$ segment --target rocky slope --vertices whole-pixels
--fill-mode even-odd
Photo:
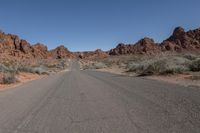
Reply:
[[[117,47],[107,52],[101,51],[103,50],[97,49],[96,51],[80,52],[71,52],[66,48],[62,45],[52,50],[48,51],[48,47],[43,44],[38,43],[34,45],[32,45],[28,42],[26,40],[20,39],[17,35],[7,34],[0,32],[0,61],[4,61],[11,60],[15,61],[19,60],[24,61],[22,60],[27,60],[32,61],[30,60],[47,59],[51,59],[74,58],[81,58],[79,59],[89,58],[89,59],[98,57],[103,58],[107,57],[110,55],[115,55],[138,54],[153,54],[167,51],[178,52],[183,52],[187,51],[192,52],[200,52],[200,28],[198,29],[192,30],[185,32],[183,28],[179,27],[176,27],[172,35],[161,43],[159,44],[154,42],[154,40],[149,38],[144,38],[138,41],[137,43],[133,44],[126,44],[120,43],[122,44],[117,45]]]
[[[104,58],[109,56],[109,54],[108,53],[101,50],[102,49],[98,49],[94,51],[79,52],[75,52],[74,54],[75,54],[77,58],[83,59],[87,58],[88,59],[99,58],[97,57],[102,58]]]
[[[58,46],[58,47],[54,49],[49,51],[48,56],[50,58],[56,59],[69,58],[76,58],[76,56],[66,48],[62,45],[60,46]]]
[[[158,44],[155,43],[153,39],[147,38],[143,38],[145,39],[142,39],[135,44],[131,44],[125,45],[127,44],[121,44],[123,43],[119,44],[116,48],[110,50],[109,53],[111,55],[117,55],[132,54],[151,54],[155,53],[160,52],[160,48]]]
[[[68,49],[63,46],[60,46],[54,49],[55,50],[48,51],[48,47],[43,44],[38,43],[33,45],[32,45],[28,42],[26,40],[20,39],[17,35],[7,34],[3,33],[5,32],[0,32],[0,60],[1,62],[8,61],[23,61],[27,60],[30,61],[42,59],[47,59],[51,58],[55,59],[64,58],[75,58],[75,55],[68,50]]]
[[[7,60],[5,61],[12,60],[14,61],[28,59],[41,59],[46,58],[46,56],[45,52],[47,52],[47,48],[43,45],[41,44],[37,44],[32,46],[25,40],[19,38],[18,36],[10,34],[6,34],[2,32],[0,32],[0,61]]]
[[[191,30],[187,32],[186,33],[182,27],[177,27],[174,31],[172,35],[167,39],[161,43],[162,52],[163,51],[175,51],[179,52],[184,51],[182,52],[186,51],[189,51],[200,52],[200,27],[199,29]]]
[[[187,32],[186,33],[182,27],[177,27],[169,38],[165,40],[160,44],[154,42],[154,40],[149,38],[145,38],[139,41],[135,44],[120,44],[115,48],[110,50],[109,53],[111,55],[116,55],[135,54],[151,54],[168,51],[179,52],[200,52],[200,27],[199,29],[191,30]]]
[[[24,60],[22,59],[32,60],[37,59],[35,60],[42,59],[51,59],[74,58],[88,58],[105,57],[109,56],[108,53],[105,52],[99,49],[95,50],[97,51],[79,52],[71,52],[66,48],[62,45],[52,50],[48,51],[48,47],[43,44],[38,43],[33,45],[32,45],[25,40],[19,38],[17,35],[7,34],[0,32],[0,57],[1,61],[4,60],[14,60],[12,61],[19,60]]]

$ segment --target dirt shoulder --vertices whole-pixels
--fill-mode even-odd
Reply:
[[[18,82],[17,83],[9,84],[0,84],[0,91],[2,91],[15,87],[30,81],[39,79],[44,77],[44,75],[42,75],[30,73],[20,72],[22,73],[17,74],[16,77],[18,80]]]
[[[200,76],[199,76],[195,74],[178,74],[174,75],[160,76],[149,76],[146,78],[160,81],[162,81],[170,83],[182,85],[187,87],[191,86],[200,87]]]
[[[146,76],[146,78],[155,80],[160,81],[169,82],[167,83],[177,84],[188,87],[189,86],[193,86],[200,87],[200,78],[199,73],[186,73],[188,74],[183,74],[167,75],[160,75]],[[122,69],[116,66],[117,67],[109,68],[96,69],[96,71],[107,72],[115,74],[131,76],[136,76],[136,74],[132,73],[128,73],[126,69]]]
[[[96,69],[96,71],[107,72],[115,74],[124,75],[126,75],[125,71],[127,70],[123,69],[122,69],[116,66],[115,66],[111,68],[106,68]]]

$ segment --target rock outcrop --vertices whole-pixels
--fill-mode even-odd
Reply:
[[[88,58],[86,59],[100,58],[104,58],[109,56],[109,54],[108,53],[101,50],[102,49],[98,49],[94,51],[80,52],[76,52],[75,54],[77,58],[83,59]]]
[[[38,44],[32,45],[32,47],[34,51],[34,53],[37,53],[37,55],[34,54],[34,57],[40,56],[38,57],[46,59],[48,56],[48,49],[46,45],[40,43],[36,43]]]
[[[159,44],[154,42],[154,40],[146,37],[138,41],[137,43],[133,44],[125,44],[121,43],[117,45],[117,47],[107,52],[101,51],[103,50],[97,49],[96,51],[80,52],[71,52],[66,48],[62,45],[52,50],[48,51],[48,47],[43,44],[38,43],[34,45],[32,45],[28,42],[25,40],[21,39],[16,35],[8,34],[3,33],[5,32],[0,32],[0,61],[9,59],[14,61],[21,60],[28,60],[30,61],[36,59],[34,60],[43,59],[52,59],[73,58],[77,58],[81,59],[90,58],[88,59],[95,58],[104,58],[109,56],[110,55],[115,55],[138,54],[152,54],[169,51],[176,52],[200,52],[200,28],[198,29],[192,30],[185,32],[185,30],[181,27],[177,27],[169,38],[165,40],[161,43]]]
[[[30,58],[36,58],[39,57],[39,53],[38,55],[36,52],[30,44],[26,41],[19,38],[18,36],[10,34],[6,34],[2,32],[0,32],[0,52],[1,58],[10,58],[14,57],[19,59]],[[36,54],[36,57],[35,56]]]
[[[186,33],[182,27],[177,27],[174,31],[172,35],[172,36],[169,37],[169,38],[162,42],[160,46],[161,46],[163,52],[164,51],[175,51],[180,52],[189,51],[196,52],[200,52],[200,27],[199,29],[191,30],[187,32]]]
[[[50,51],[49,50],[49,55],[47,55],[51,58],[57,59],[68,58],[75,58],[76,56],[66,48],[65,49],[64,45],[62,45],[58,47]]]
[[[169,51],[176,52],[200,52],[200,27],[199,29],[191,30],[187,32],[181,27],[177,27],[169,38],[165,40],[160,44],[154,42],[153,39],[147,38],[145,38],[139,41],[135,44],[127,44],[127,45],[122,43],[120,44],[115,48],[110,50],[109,53],[111,55],[115,55],[134,54],[152,54],[156,53]]]
[[[134,54],[151,54],[160,52],[160,46],[154,42],[154,40],[149,38],[146,38],[142,39],[135,44],[129,44],[127,45],[122,43],[118,44],[119,45],[115,48],[110,50],[109,53],[111,55],[119,55]]]

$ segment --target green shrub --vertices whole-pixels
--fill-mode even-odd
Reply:
[[[197,56],[193,54],[187,54],[183,56],[185,58],[189,60],[193,60],[197,59]]]
[[[163,60],[156,60],[158,61],[147,62],[149,63],[141,66],[140,66],[138,70],[137,70],[140,75],[143,76],[149,75],[160,74],[164,74],[170,72],[168,68],[168,64]]]
[[[96,62],[98,63],[94,63],[94,69],[99,69],[106,68],[106,65],[105,64],[101,62]]]
[[[5,73],[2,80],[3,84],[9,84],[17,82],[17,80],[15,76],[15,73]]]
[[[128,72],[135,72],[139,69],[140,65],[140,64],[133,62],[129,62],[131,63],[128,63],[126,67],[128,70]]]
[[[31,67],[20,67],[17,69],[19,72],[23,72],[34,73],[33,68]]]
[[[19,72],[26,72],[31,73],[44,74],[48,74],[47,69],[47,68],[41,65],[42,66],[28,67],[24,67],[26,66],[20,67],[17,69]]]
[[[9,68],[4,65],[5,64],[0,64],[0,72],[4,72],[8,71]]]
[[[197,59],[191,62],[191,64],[189,66],[190,71],[196,71],[194,72],[199,71],[200,71],[200,58]]]
[[[187,70],[187,68],[183,65],[180,63],[171,61],[165,58],[161,59],[152,59],[147,61],[147,60],[144,61],[139,63],[135,63],[133,62],[127,66],[128,70],[128,72],[134,72],[138,74],[140,76],[157,75],[173,74],[178,73],[182,73],[182,72]]]
[[[36,73],[41,75],[42,74],[48,74],[46,67],[42,66],[38,66],[40,67],[34,67],[33,69],[33,73]]]

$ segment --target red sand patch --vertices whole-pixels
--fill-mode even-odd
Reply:
[[[26,83],[26,82],[42,78],[43,77],[45,76],[41,76],[37,74],[27,73],[21,72],[23,73],[20,73],[16,76],[19,81],[18,83],[10,84],[6,85],[8,84],[0,84],[0,91],[1,91],[11,88],[15,87],[22,84],[22,83]]]

